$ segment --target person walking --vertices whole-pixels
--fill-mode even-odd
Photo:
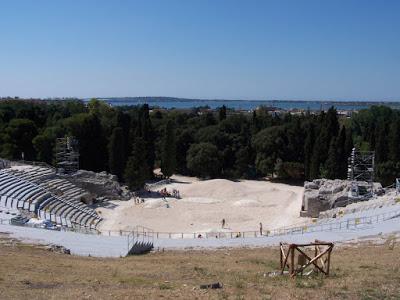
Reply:
[[[226,223],[225,219],[222,219],[222,223],[221,221],[222,225],[222,230],[224,228]]]
[[[263,234],[263,226],[261,222],[259,224],[259,229],[261,237]]]

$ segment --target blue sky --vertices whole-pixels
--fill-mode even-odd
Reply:
[[[43,97],[169,96],[199,98],[248,99],[400,100],[400,0],[359,1],[347,0],[318,1],[298,0],[289,1],[181,0],[106,1],[96,0],[0,0],[0,96]]]

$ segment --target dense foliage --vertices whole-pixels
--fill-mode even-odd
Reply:
[[[53,164],[55,139],[67,135],[74,135],[79,140],[80,168],[96,171],[106,170],[115,174],[133,188],[141,187],[145,181],[153,177],[153,169],[159,167],[167,178],[175,173],[202,177],[241,178],[252,178],[271,176],[284,179],[309,180],[320,177],[333,178],[346,178],[347,159],[354,145],[361,150],[374,150],[376,154],[376,177],[384,184],[392,184],[395,177],[400,177],[400,112],[387,107],[378,106],[356,113],[351,117],[339,117],[335,109],[315,114],[276,114],[263,107],[251,113],[237,113],[223,106],[217,112],[198,108],[186,111],[149,109],[148,105],[129,107],[111,107],[103,102],[94,99],[86,104],[80,100],[57,101],[33,101],[9,100],[0,102],[0,157],[14,159],[38,160]]]

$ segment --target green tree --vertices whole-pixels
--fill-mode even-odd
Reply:
[[[117,127],[113,129],[108,146],[109,168],[111,173],[115,175],[121,180],[123,179],[123,173],[126,165],[124,159],[125,158],[124,139],[123,129],[121,127]]]
[[[315,137],[314,127],[311,123],[308,129],[307,134],[304,146],[304,167],[305,179],[307,180],[311,180],[311,165],[313,153],[313,149]]]
[[[176,167],[176,143],[175,130],[173,121],[169,120],[166,125],[164,136],[162,154],[161,166],[161,170],[164,176],[169,177],[173,175],[175,171]]]
[[[124,178],[126,183],[130,189],[136,190],[142,188],[144,184],[148,178],[148,173],[147,175],[148,168],[145,153],[145,143],[143,139],[139,137],[137,137],[134,142],[132,146],[132,151],[131,155],[128,160],[124,173]]]
[[[222,121],[226,119],[227,112],[226,111],[226,107],[224,104],[223,106],[219,108],[219,121]]]
[[[348,155],[346,152],[346,139],[347,135],[346,131],[347,131],[345,126],[342,126],[339,135],[337,139],[337,145],[338,173],[336,174],[338,179],[345,179],[347,174],[347,169]]]
[[[12,158],[20,159],[23,152],[25,160],[35,160],[35,151],[33,146],[32,141],[37,134],[37,129],[35,124],[33,121],[26,119],[12,119],[9,123],[5,131],[9,142],[12,146],[9,147],[10,151],[12,148]]]
[[[179,130],[179,134],[177,131],[176,144],[176,150],[177,156],[176,154],[177,164],[177,171],[182,174],[187,174],[188,171],[187,166],[187,153],[190,147],[194,142],[194,133],[192,129],[185,129],[183,130]]]
[[[340,164],[338,152],[338,143],[336,139],[332,139],[329,149],[328,156],[325,166],[325,174],[326,178],[330,179],[334,179],[339,178],[340,168]]]
[[[400,129],[399,120],[395,119],[391,124],[389,129],[388,146],[388,151],[389,151],[388,155],[388,159],[392,161],[400,161]]]
[[[102,128],[99,118],[94,114],[88,114],[84,113],[75,115],[65,120],[64,124],[70,134],[78,140],[80,157],[80,168],[97,172],[106,170],[106,166],[108,161],[107,154],[108,154],[107,147],[107,141]]]
[[[346,137],[344,150],[347,157],[351,154],[353,147],[354,149],[353,136],[352,132],[351,127],[347,130],[346,131]],[[347,163],[347,160],[346,161]]]
[[[391,185],[395,182],[396,178],[400,178],[400,162],[387,161],[383,163],[381,163],[376,165],[376,169],[375,173],[377,181],[379,181],[383,186],[387,186]]]
[[[139,108],[139,122],[136,134],[136,136],[140,137],[143,139],[145,147],[145,157],[147,164],[148,169],[147,172],[147,178],[151,178],[154,176],[153,169],[154,171],[155,155],[155,145],[154,140],[155,140],[153,127],[152,124],[149,113],[149,105],[145,104]]]
[[[330,144],[330,139],[337,136],[339,132],[339,125],[336,108],[332,107],[328,109],[326,116],[326,122],[325,127],[326,125],[327,133],[329,138],[328,143],[329,146]]]
[[[117,113],[116,118],[116,127],[118,127],[122,128],[123,132],[123,142],[122,140],[124,152],[124,157],[121,159],[124,161],[124,165],[126,165],[127,160],[130,153],[131,153],[131,149],[130,136],[130,130],[131,130],[130,126],[131,122],[131,118],[128,114],[123,112],[120,109]]]
[[[54,150],[55,144],[57,137],[62,136],[65,134],[64,130],[60,127],[47,127],[43,132],[35,137],[32,142],[36,152],[36,156],[37,160],[45,162],[49,164],[53,164],[54,154]]]
[[[264,129],[257,133],[253,139],[253,146],[256,151],[255,165],[258,173],[264,175],[273,174],[275,170],[276,163],[278,159],[282,159],[286,147],[284,137],[285,139],[285,128],[282,126],[275,126]]]
[[[323,167],[328,157],[329,146],[328,142],[330,139],[327,128],[326,126],[322,126],[320,130],[319,134],[314,144],[310,167],[310,179],[315,179],[320,177],[322,170],[323,172]]]
[[[193,144],[189,149],[187,156],[187,168],[195,175],[203,178],[208,177],[217,177],[220,173],[221,166],[219,158],[218,151],[217,147],[209,143],[200,143],[198,144]]]
[[[383,119],[379,119],[376,125],[375,130],[375,154],[376,162],[378,163],[382,163],[386,161],[387,159],[388,149],[387,138],[386,133],[387,135],[385,123]]]

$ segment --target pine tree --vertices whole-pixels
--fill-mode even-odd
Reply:
[[[145,143],[142,138],[136,137],[134,142],[132,146],[132,151],[131,155],[128,160],[124,173],[124,177],[125,181],[129,187],[131,189],[135,190],[139,189],[143,187],[145,182],[148,177],[148,167],[145,155]]]
[[[122,181],[125,166],[125,162],[124,160],[125,156],[124,145],[124,140],[123,131],[121,127],[115,127],[112,133],[108,147],[109,155],[109,168],[111,173],[115,175]]]
[[[176,141],[174,124],[170,119],[166,125],[162,149],[161,170],[164,176],[169,177],[175,172],[176,166]]]

